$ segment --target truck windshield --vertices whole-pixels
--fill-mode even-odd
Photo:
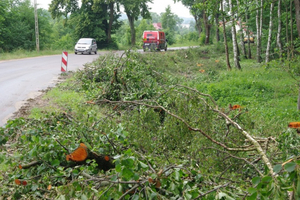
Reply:
[[[152,33],[149,33],[146,35],[147,39],[152,40],[150,39],[155,39],[156,38],[156,34]]]

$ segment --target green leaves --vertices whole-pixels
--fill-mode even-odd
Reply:
[[[293,162],[290,162],[286,164],[285,163],[284,168],[285,170],[290,173],[294,171],[295,169],[297,164]]]
[[[274,166],[273,169],[275,173],[279,173],[282,169],[282,165],[280,164],[278,164]]]

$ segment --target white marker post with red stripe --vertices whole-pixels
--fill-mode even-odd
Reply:
[[[62,55],[61,72],[67,72],[67,68],[68,56],[68,52],[63,52]]]

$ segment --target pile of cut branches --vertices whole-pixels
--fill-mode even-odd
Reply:
[[[254,199],[258,196],[264,196],[267,191],[269,196],[276,198],[285,198],[287,194],[283,187],[292,183],[297,186],[297,179],[286,179],[278,183],[278,179],[289,174],[297,174],[296,165],[292,160],[282,165],[277,161],[280,151],[274,138],[270,137],[265,138],[256,136],[251,132],[253,124],[250,111],[240,105],[230,105],[226,108],[219,107],[212,96],[177,82],[181,79],[173,79],[162,69],[153,65],[156,58],[131,52],[126,52],[121,58],[111,54],[100,58],[95,62],[86,66],[84,70],[76,73],[74,82],[76,86],[60,88],[64,90],[73,90],[85,95],[86,101],[78,106],[78,110],[63,110],[59,112],[47,113],[42,119],[26,119],[20,118],[9,122],[6,127],[0,130],[2,140],[5,144],[2,148],[2,153],[7,158],[2,162],[14,168],[2,172],[1,184],[7,186],[0,189],[3,197],[42,199],[62,198],[67,199],[77,198],[88,199],[203,199],[218,198],[241,199],[245,198]]]

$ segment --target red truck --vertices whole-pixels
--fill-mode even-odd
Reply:
[[[163,50],[167,51],[167,40],[165,37],[165,33],[161,31],[144,31],[143,34],[143,49],[145,52],[147,48],[151,50],[156,50],[160,51],[161,49],[165,49]]]

